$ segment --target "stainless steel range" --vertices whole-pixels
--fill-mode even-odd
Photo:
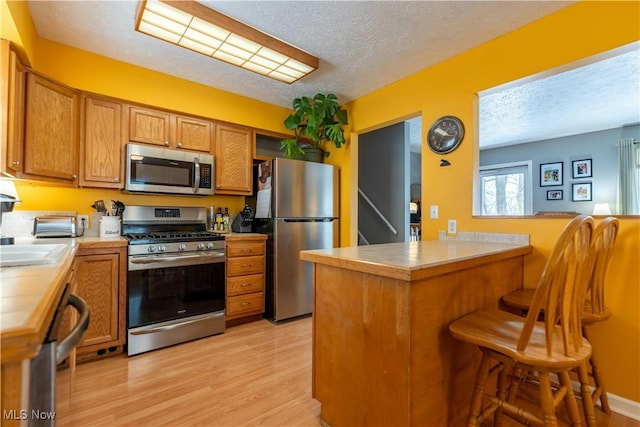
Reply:
[[[128,336],[127,351],[129,356],[163,347],[224,332],[225,326],[225,244],[223,236],[206,231],[206,209],[197,207],[173,207],[127,206],[123,214],[123,236],[129,241],[128,252]]]

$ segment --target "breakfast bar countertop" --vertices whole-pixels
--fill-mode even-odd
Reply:
[[[356,271],[371,273],[385,277],[403,280],[414,280],[442,274],[448,271],[457,270],[465,267],[512,257],[525,255],[531,252],[532,248],[527,244],[502,243],[449,239],[451,240],[430,240],[327,249],[302,251],[300,257],[303,261],[309,261]]]
[[[533,250],[528,241],[502,242],[447,238],[438,240],[383,244],[355,247],[301,251],[300,259],[312,262],[313,302],[312,396],[321,403],[321,420],[325,425],[429,425],[450,426],[463,425],[480,356],[475,348],[455,340],[448,332],[448,325],[456,319],[478,309],[497,308],[501,296],[523,286],[523,258]]]

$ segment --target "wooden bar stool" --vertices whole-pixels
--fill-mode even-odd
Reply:
[[[591,270],[587,278],[588,286],[582,312],[582,334],[590,343],[588,326],[593,323],[603,321],[609,318],[612,313],[605,307],[604,296],[604,286],[606,273],[619,228],[618,218],[608,217],[601,221],[595,229],[591,241],[589,259]],[[611,414],[604,382],[598,366],[596,351],[592,347],[592,355],[588,362],[591,368],[577,374],[581,384],[581,395],[590,394],[593,403],[600,401],[602,410],[607,414]],[[530,307],[535,289],[524,288],[510,293],[501,298],[504,306],[527,312]],[[593,406],[587,407],[583,396],[583,407],[587,418],[595,417]],[[589,388],[590,383],[589,377],[593,378],[593,393]]]
[[[563,400],[573,426],[583,425],[582,420],[571,385],[569,371],[585,364],[591,354],[591,345],[581,334],[581,315],[585,289],[582,279],[588,268],[588,256],[594,220],[589,216],[574,217],[564,229],[547,262],[535,292],[526,318],[497,309],[479,310],[450,323],[449,330],[455,338],[478,346],[482,352],[482,359],[477,375],[466,426],[477,426],[493,415],[494,425],[501,425],[503,413],[521,422],[547,426],[557,426],[556,408]],[[520,373],[534,373],[539,382],[541,416],[518,406],[516,402]],[[489,377],[497,374],[497,384],[495,393],[489,394],[485,388]],[[560,385],[556,390],[551,388],[550,373],[558,375]],[[547,314],[542,322],[537,319],[542,310]]]

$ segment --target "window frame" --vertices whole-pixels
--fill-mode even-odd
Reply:
[[[479,203],[478,209],[479,211],[478,215],[485,217],[506,216],[521,216],[522,215],[493,215],[483,213],[484,200],[483,183],[482,183],[484,176],[492,176],[485,173],[483,176],[483,172],[494,170],[525,168],[524,175],[524,187],[523,191],[524,195],[524,211],[523,216],[532,215],[533,213],[533,181],[532,160],[523,160],[514,162],[495,164],[480,166],[478,171],[479,178],[478,182],[477,199]],[[503,176],[507,174],[499,174]]]

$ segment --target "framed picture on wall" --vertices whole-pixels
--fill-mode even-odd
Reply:
[[[586,182],[584,183],[572,183],[572,201],[592,201],[592,182]]]
[[[562,200],[563,198],[563,190],[547,190],[547,200]]]
[[[556,162],[554,163],[544,163],[540,164],[540,187],[549,186],[559,186],[563,185],[563,162]]]
[[[572,161],[572,178],[574,179],[587,178],[592,177],[592,159],[585,159],[579,160]]]

